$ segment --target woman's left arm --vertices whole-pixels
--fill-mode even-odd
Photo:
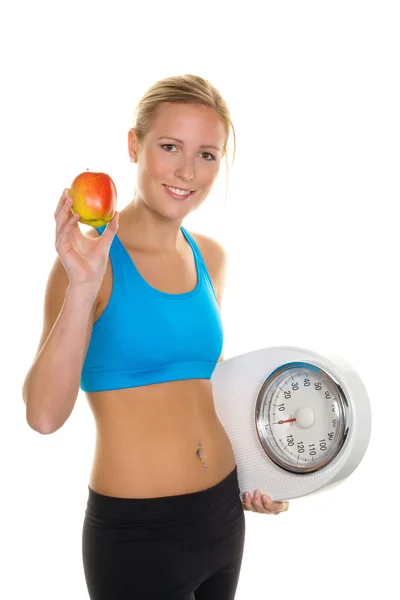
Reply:
[[[227,271],[227,253],[223,246],[215,240],[208,238],[209,246],[208,261],[210,265],[209,269],[210,273],[216,293],[218,305],[222,312],[222,299],[225,287]],[[243,506],[245,510],[261,513],[277,515],[288,510],[289,506],[289,502],[285,501],[281,502],[275,502],[266,494],[262,494],[260,490],[256,490],[252,499],[250,492],[245,493],[243,499]],[[218,362],[224,361],[222,352]]]
[[[220,313],[222,313],[222,297],[224,293],[225,287],[227,266],[228,262],[228,256],[224,247],[219,244],[215,242],[216,245],[214,253],[215,266],[214,287],[217,298]],[[224,359],[224,352],[222,349],[221,355],[218,360],[218,362],[222,362]]]
[[[221,313],[222,313],[222,299],[225,287],[226,280],[227,264],[227,254],[224,248],[220,245],[219,257],[219,261],[216,293],[217,298],[217,302]],[[223,350],[218,362],[224,361]]]
[[[209,274],[213,284],[220,312],[222,312],[222,299],[225,287],[227,271],[228,256],[224,247],[218,242],[212,238],[204,235],[197,234],[197,240],[201,245],[201,250],[205,260]],[[224,361],[223,350],[218,362]]]

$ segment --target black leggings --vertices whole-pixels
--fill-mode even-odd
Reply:
[[[223,480],[215,486],[199,492],[158,498],[119,498],[102,495],[89,488],[89,493],[82,534],[82,547],[84,571],[90,600],[234,600],[240,572],[245,538],[245,521],[235,465],[234,470]]]

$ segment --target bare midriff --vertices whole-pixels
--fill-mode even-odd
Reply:
[[[215,411],[211,380],[203,379],[189,379],[115,390],[86,393],[96,424],[96,447],[89,485],[93,490],[105,495],[126,498],[151,498],[185,494],[203,490],[216,485],[235,469],[234,453],[229,439]],[[151,285],[165,293],[185,293],[194,289],[197,280],[196,269],[192,250],[181,234],[179,252],[163,256],[152,256],[136,250],[126,241],[124,245],[145,280]],[[109,260],[97,301],[96,319],[102,314],[110,298],[112,287],[112,270]],[[216,290],[218,285],[213,262],[214,253],[204,244],[204,239],[192,232],[200,249]],[[124,241],[122,229],[124,208],[120,213],[119,237]],[[94,229],[88,237],[98,237],[98,232]]]
[[[86,393],[95,419],[96,427],[96,442],[95,453],[89,485],[93,490],[105,495],[127,498],[152,498],[191,493],[209,488],[223,480],[235,467],[234,453],[229,439],[215,411],[211,381],[206,379],[192,379],[175,381],[117,390]]]

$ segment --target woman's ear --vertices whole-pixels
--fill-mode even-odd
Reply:
[[[132,127],[128,132],[128,150],[130,158],[131,161],[136,163],[137,162],[138,152],[138,143],[136,134],[136,130]]]

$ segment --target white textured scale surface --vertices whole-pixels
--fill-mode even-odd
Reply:
[[[218,363],[212,377],[212,382],[216,411],[221,422],[231,441],[238,469],[239,486],[242,495],[245,491],[253,492],[257,487],[270,495],[273,500],[286,500],[311,494],[341,482],[353,472],[363,458],[369,442],[371,427],[371,409],[366,389],[357,373],[343,358],[332,355],[322,355],[312,351],[294,347],[285,346],[266,348],[236,356]],[[259,391],[265,379],[276,369],[287,363],[296,361],[308,362],[324,369],[338,380],[349,404],[349,432],[344,446],[337,456],[325,467],[313,473],[292,473],[281,468],[268,457],[259,440],[255,424],[255,408]]]

